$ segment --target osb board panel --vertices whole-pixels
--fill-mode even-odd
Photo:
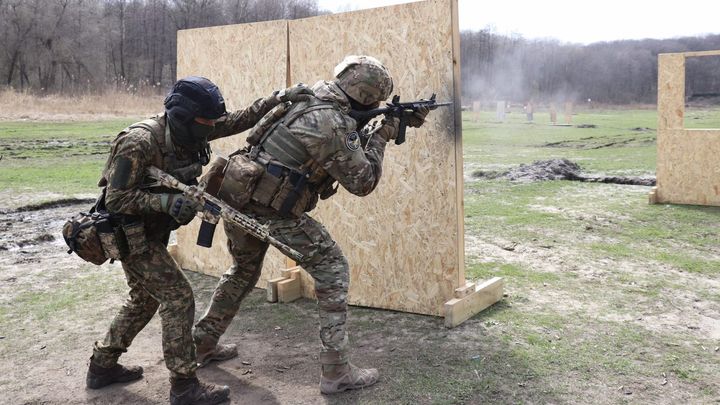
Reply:
[[[666,130],[663,138],[658,140],[657,193],[658,202],[667,202],[683,204],[709,205],[720,206],[720,164],[717,159],[720,154],[720,130],[702,130],[698,129],[686,130]]]
[[[224,96],[228,110],[244,108],[258,98],[267,96],[274,90],[286,87],[287,77],[287,20],[178,31],[178,60],[177,67],[178,77],[193,75],[205,76],[217,84]],[[226,248],[226,239],[221,223],[217,228],[211,249],[202,248],[195,245],[200,221],[195,219],[190,225],[181,228],[177,234],[176,260],[185,268],[213,275],[222,275],[232,262]],[[272,247],[268,253],[259,286],[264,287],[266,280],[279,276],[279,270],[285,267],[285,257]],[[246,133],[211,142],[214,154],[227,155],[245,144]]]
[[[683,128],[684,123],[685,69],[685,57],[681,54],[661,54],[658,58],[658,130]]]
[[[657,186],[656,196],[657,202],[706,205],[720,205],[720,166],[717,162],[717,157],[720,150],[720,130],[710,130],[684,129],[685,76],[685,57],[696,57],[720,55],[720,51],[659,54],[658,79],[658,93]]]
[[[382,179],[377,189],[367,197],[359,198],[343,190],[329,200],[323,201],[311,215],[323,222],[347,255],[351,268],[349,303],[358,305],[437,315],[441,315],[444,303],[453,297],[454,289],[465,284],[462,259],[463,244],[461,194],[462,190],[460,133],[456,128],[454,108],[442,108],[432,112],[422,129],[408,129],[407,142],[401,146],[389,145],[386,151]],[[313,83],[320,79],[331,80],[334,66],[348,54],[369,54],[381,60],[393,74],[395,85],[394,93],[406,100],[427,97],[435,91],[439,100],[456,100],[453,46],[454,25],[451,0],[435,0],[424,2],[290,21],[290,82]]]

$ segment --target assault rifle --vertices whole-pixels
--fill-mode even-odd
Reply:
[[[256,238],[273,246],[292,259],[297,262],[301,262],[304,258],[303,254],[279,241],[270,235],[267,227],[240,212],[221,200],[205,192],[198,187],[186,185],[174,177],[151,165],[146,173],[158,183],[148,186],[161,186],[178,190],[186,197],[203,205],[203,209],[197,214],[203,220],[198,236],[197,244],[204,247],[211,247],[215,228],[220,218],[237,226]]]
[[[357,121],[362,121],[371,119],[382,114],[398,117],[400,120],[399,130],[394,144],[399,145],[405,142],[405,138],[407,122],[407,118],[422,107],[426,107],[430,110],[434,110],[438,107],[452,105],[452,102],[436,102],[436,95],[434,92],[429,99],[409,102],[400,102],[400,95],[394,95],[390,103],[386,103],[387,107],[374,109],[366,111],[351,110],[349,115]]]

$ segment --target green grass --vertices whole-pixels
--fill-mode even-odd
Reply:
[[[95,122],[63,122],[57,123],[35,122],[0,122],[0,189],[13,191],[18,193],[43,191],[70,195],[97,191],[96,184],[101,174],[110,145],[116,134],[133,121],[129,120],[112,120]]]
[[[53,318],[62,317],[79,305],[87,305],[111,294],[124,294],[126,287],[124,283],[116,278],[107,276],[106,269],[96,268],[86,264],[87,274],[73,278],[72,282],[64,281],[58,283],[53,280],[54,288],[46,289],[41,286],[23,291],[15,296],[8,302],[0,302],[0,327],[12,329],[11,323],[24,322],[41,322]]]
[[[463,122],[463,138],[464,154],[467,162],[478,163],[480,168],[490,169],[505,168],[523,163],[530,163],[535,160],[554,158],[567,158],[577,161],[585,170],[613,174],[647,174],[655,170],[655,144],[656,112],[649,110],[624,111],[626,112],[610,111],[606,112],[596,111],[585,112],[574,117],[574,126],[569,127],[549,125],[549,115],[536,114],[534,123],[527,123],[523,114],[509,114],[505,123],[494,123],[494,113],[481,113],[479,122],[474,121],[471,114],[466,113]],[[559,142],[567,147],[545,147],[542,146]],[[582,124],[596,125],[596,128],[577,128]],[[613,142],[614,146],[597,148]]]
[[[540,284],[557,281],[561,278],[558,274],[554,273],[534,271],[527,269],[515,264],[491,262],[484,262],[472,264],[466,269],[466,278],[474,280],[479,280],[488,279],[492,277],[503,277],[514,282],[533,284]]]
[[[615,386],[607,402],[638,402],[615,390],[630,381],[659,381],[661,373],[693,387],[684,389],[705,393],[691,397],[700,402],[710,399],[719,391],[714,353],[698,352],[697,345],[718,346],[713,340],[699,338],[688,330],[658,326],[650,329],[639,320],[646,316],[661,316],[679,305],[687,305],[688,315],[698,312],[690,308],[695,299],[714,309],[720,296],[704,279],[716,279],[720,273],[720,250],[717,243],[717,231],[720,227],[720,207],[648,205],[649,187],[563,181],[511,182],[503,179],[466,181],[465,187],[465,231],[482,242],[502,247],[514,243],[513,252],[483,256],[483,250],[466,257],[466,276],[474,281],[503,276],[509,297],[477,316],[499,340],[511,348],[507,356],[530,370],[565,401],[583,394],[575,389],[589,381],[591,386]],[[628,111],[585,111],[573,117],[574,124],[593,124],[595,128],[555,127],[544,124],[550,118],[536,113],[534,124],[524,123],[525,115],[511,114],[506,123],[493,123],[494,113],[482,113],[480,122],[473,122],[471,114],[465,114],[463,140],[466,171],[498,171],[544,159],[566,158],[578,163],[586,174],[633,175],[654,175],[656,158],[655,136],[656,112],[647,110]],[[720,128],[720,109],[689,112],[688,128]],[[670,347],[667,342],[684,342]]]

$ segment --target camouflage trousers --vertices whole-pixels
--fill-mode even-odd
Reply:
[[[294,219],[289,219],[271,215],[259,215],[255,218],[268,225],[272,236],[303,254],[307,258],[298,264],[312,276],[315,282],[315,292],[317,297],[320,323],[320,336],[324,352],[338,352],[345,356],[347,343],[346,328],[349,269],[348,263],[342,252],[323,225],[307,215]],[[223,276],[215,290],[208,310],[195,326],[196,343],[201,339],[204,345],[216,343],[225,331],[237,312],[242,300],[255,285],[259,279],[263,261],[268,245],[249,235],[237,227],[226,222],[225,229],[228,240],[228,249],[233,258],[233,264]]]
[[[171,373],[171,378],[186,378],[193,377],[197,368],[195,348],[192,339],[191,330],[194,317],[195,305],[192,289],[184,274],[169,254],[164,243],[150,241],[148,252],[125,259],[122,264],[130,291],[129,297],[113,320],[104,340],[95,342],[92,361],[103,367],[111,367],[116,364],[120,355],[126,351],[135,337],[147,324],[159,308],[162,330],[162,343],[165,362]]]

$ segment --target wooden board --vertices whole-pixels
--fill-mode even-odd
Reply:
[[[659,54],[658,82],[657,187],[651,192],[650,201],[657,203],[672,203],[720,206],[720,167],[717,157],[720,152],[720,129],[684,129],[685,87],[685,58],[690,57],[715,56],[720,55],[720,51]]]
[[[349,54],[365,54],[375,56],[388,67],[394,78],[394,93],[401,95],[401,101],[429,97],[434,92],[439,100],[456,102],[455,108],[444,108],[431,112],[423,129],[408,129],[407,142],[401,146],[389,145],[386,151],[382,182],[370,196],[359,198],[342,190],[330,200],[324,201],[311,214],[324,224],[343,249],[351,266],[349,303],[358,305],[437,315],[442,315],[445,302],[453,297],[454,289],[464,284],[461,127],[459,101],[459,48],[456,1],[434,0],[389,7],[290,21],[290,82],[314,83],[319,80],[332,80],[333,67]],[[312,281],[305,274],[302,285]]]
[[[477,286],[473,285],[456,290],[456,298],[452,299],[445,304],[445,326],[449,328],[455,327],[471,317],[502,299],[503,295],[504,280],[499,277],[495,277]]]
[[[287,20],[177,31],[178,61],[177,66],[178,78],[193,75],[204,76],[216,83],[223,94],[229,111],[246,107],[258,98],[268,96],[272,91],[287,87]],[[217,228],[211,250],[195,246],[200,221],[196,219],[190,225],[180,228],[177,233],[177,248],[173,249],[175,259],[183,268],[219,276],[233,263],[226,247],[226,239],[221,223]],[[266,256],[263,274],[257,286],[264,287],[268,279],[278,277],[280,269],[285,268],[285,257],[272,246]],[[245,144],[246,133],[211,142],[213,153],[227,155]]]

